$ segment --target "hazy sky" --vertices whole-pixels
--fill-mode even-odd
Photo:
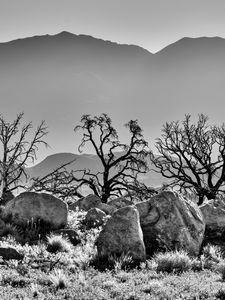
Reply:
[[[6,41],[22,37],[46,34],[54,34],[64,30],[72,32],[76,34],[87,34],[121,43],[136,44],[154,52],[179,39],[185,36],[193,37],[204,36],[218,36],[225,37],[225,0],[219,0],[2,0],[1,0],[0,1],[0,42]]]

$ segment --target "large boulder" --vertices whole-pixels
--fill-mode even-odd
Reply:
[[[219,244],[224,244],[225,246],[225,201],[221,199],[212,199],[214,200],[209,200],[200,206],[200,209],[202,213],[204,220],[206,224],[205,238],[205,242],[209,242]]]
[[[157,250],[176,250],[183,249],[194,255],[198,255],[204,238],[205,224],[201,212],[197,205],[177,194],[170,191],[165,191],[143,202],[137,203],[136,206],[139,212],[141,225],[143,232],[145,245],[147,254],[150,255],[154,254]]]
[[[4,218],[10,218],[12,223],[20,225],[27,224],[28,221],[33,222],[42,221],[48,224],[51,228],[56,229],[64,227],[67,223],[68,211],[68,207],[66,203],[59,199],[49,194],[43,193],[28,192],[24,192],[19,195],[7,203],[4,210]]]
[[[78,209],[86,211],[90,210],[91,208],[95,208],[102,204],[101,200],[98,196],[91,194],[78,200],[74,203],[69,206],[69,209],[74,210]]]
[[[112,206],[115,209],[120,209],[120,208],[128,206],[133,205],[133,202],[129,200],[124,197],[117,197],[119,198],[115,198],[109,201],[108,200],[108,205]]]
[[[88,229],[89,228],[95,228],[100,226],[104,224],[104,221],[107,215],[106,214],[106,213],[101,210],[97,208],[93,208],[89,210],[86,215],[85,218],[84,222]]]
[[[117,210],[107,222],[100,234],[96,242],[98,253],[100,257],[108,257],[111,255],[121,256],[123,254],[128,254],[132,257],[134,261],[145,261],[145,248],[143,240],[143,235],[140,224],[138,210],[134,207],[128,206]]]

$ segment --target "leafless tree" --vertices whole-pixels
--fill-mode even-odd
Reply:
[[[26,167],[28,163],[34,162],[39,145],[43,145],[48,146],[44,139],[47,133],[47,129],[44,121],[41,122],[39,126],[38,126],[29,140],[29,136],[31,132],[32,128],[32,121],[22,126],[21,124],[24,114],[20,113],[13,122],[8,122],[0,115],[0,197],[3,201],[7,195],[11,193],[15,190],[19,188],[25,188],[25,182],[27,178]]]
[[[159,155],[155,155],[151,152],[151,161],[156,168],[155,171],[159,172],[165,177],[171,180],[171,186],[180,186],[181,189],[191,188],[196,192],[199,198],[198,205],[202,204],[205,196],[208,199],[215,199],[218,193],[224,193],[225,179],[225,125],[217,126],[216,125],[210,126],[208,122],[208,115],[200,114],[196,123],[191,123],[191,117],[188,113],[181,124],[179,121],[167,123],[163,126],[162,133],[162,137],[157,139],[156,145]]]
[[[76,196],[80,198],[84,196],[79,192],[79,188],[83,185],[82,179],[77,176],[76,177],[76,173],[82,172],[78,170],[76,171],[72,170],[68,172],[67,166],[74,162],[74,159],[58,167],[51,172],[47,174],[42,177],[31,178],[30,180],[31,184],[28,190],[32,191],[41,192],[48,192],[53,194],[65,200],[71,197]]]
[[[138,174],[147,172],[148,168],[146,159],[149,153],[148,149],[148,145],[143,136],[141,127],[138,124],[137,120],[131,120],[125,125],[130,133],[130,139],[128,144],[120,143],[116,129],[112,126],[112,122],[110,118],[107,114],[102,114],[98,116],[83,115],[80,124],[74,128],[76,133],[79,130],[83,131],[81,143],[79,147],[80,153],[86,144],[90,144],[93,148],[101,163],[102,169],[97,174],[89,170],[83,170],[83,175],[80,183],[88,185],[96,195],[101,196],[102,202],[106,203],[109,197],[115,195],[120,195],[124,192],[128,192],[131,188],[132,184],[136,183],[138,178]]]

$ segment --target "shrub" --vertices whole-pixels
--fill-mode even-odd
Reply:
[[[59,269],[55,269],[52,274],[49,275],[49,279],[51,283],[55,286],[56,289],[63,289],[67,287],[67,279],[63,271]]]
[[[202,255],[200,256],[200,260],[202,268],[203,269],[208,269],[212,270],[218,267],[216,266],[221,263],[223,261],[221,249],[219,246],[211,245],[209,244],[205,246],[202,251]]]
[[[209,244],[207,245],[203,248],[203,249],[202,253],[205,257],[210,259],[211,260],[217,263],[218,263],[223,259],[222,256],[221,248],[218,246],[213,245]]]
[[[123,253],[122,255],[118,257],[116,256],[111,256],[109,257],[109,261],[113,266],[114,270],[117,272],[123,270],[125,270],[131,268],[133,264],[133,260],[131,256],[127,254]]]
[[[173,251],[169,252],[163,253],[158,253],[154,256],[153,260],[154,260],[157,266],[156,268],[157,272],[162,272],[173,273],[171,272],[177,273],[181,273],[190,270],[192,265],[192,261],[191,259],[186,252],[182,251]]]
[[[32,281],[30,288],[33,298],[38,297],[39,293],[39,289],[37,283],[33,283]]]
[[[5,223],[5,225],[1,233],[2,238],[4,236],[12,235],[10,236],[12,236],[17,240],[19,239],[19,235],[21,234],[19,229],[18,226],[14,225],[10,223]]]
[[[71,249],[71,244],[68,239],[64,237],[61,235],[56,235],[52,234],[48,236],[47,237],[47,251],[52,252],[50,253],[63,252],[69,252]]]
[[[137,262],[133,261],[132,257],[128,254],[124,253],[119,256],[120,255],[115,255],[103,256],[98,254],[91,260],[90,265],[96,268],[96,269],[104,271],[105,269],[113,270],[116,272],[123,270],[127,270],[133,268],[137,266]]]

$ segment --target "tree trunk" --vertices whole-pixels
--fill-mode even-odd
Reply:
[[[197,205],[199,206],[203,204],[204,200],[204,194],[200,194],[202,195],[198,195],[199,200],[198,201]]]
[[[205,196],[208,200],[215,199],[216,197],[216,193],[211,191],[207,192],[209,191],[202,193],[199,195],[198,194],[199,199],[198,204],[197,202],[198,206],[202,204],[203,204]]]
[[[101,198],[102,202],[103,203],[107,203],[109,196],[108,194],[104,193]]]

